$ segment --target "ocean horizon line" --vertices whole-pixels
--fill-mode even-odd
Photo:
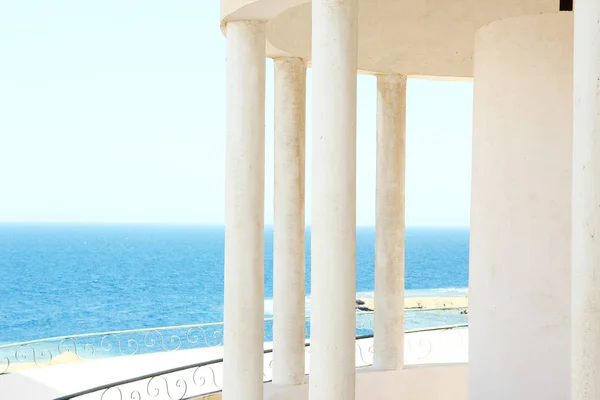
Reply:
[[[224,222],[220,224],[214,223],[192,222],[164,222],[142,221],[0,221],[0,226],[144,226],[167,227],[194,227],[217,228],[225,228]],[[470,225],[407,225],[404,229],[451,229],[470,230]],[[374,229],[376,225],[357,224],[356,228],[365,228]],[[273,223],[264,224],[264,228],[273,228]],[[305,225],[305,229],[310,229],[313,225]]]

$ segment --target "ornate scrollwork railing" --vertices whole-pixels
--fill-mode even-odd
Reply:
[[[141,400],[150,399],[173,400],[188,400],[222,391],[222,376],[223,358],[211,361],[185,366],[108,384],[55,399],[56,400]],[[408,347],[405,351],[407,362],[412,363],[427,362],[428,357],[435,356],[434,349],[440,345],[452,348],[456,346],[461,347],[460,351],[466,351],[466,343],[463,339],[466,323],[442,327],[412,330],[406,332]],[[372,365],[373,359],[373,335],[357,336],[356,345],[356,368]],[[263,381],[268,382],[272,380],[273,365],[272,350],[267,348],[264,352],[264,362]],[[307,341],[306,346],[307,357],[310,358],[310,345]],[[434,357],[431,361],[440,361]]]
[[[109,400],[126,400],[158,399],[179,400],[188,399],[221,391],[221,377],[220,373],[223,359],[209,361],[166,370],[100,386],[55,399],[56,400],[86,399]]]
[[[65,355],[71,355],[80,359],[125,356],[157,352],[171,352],[179,350],[206,347],[217,347],[223,345],[223,323],[203,324],[178,326],[133,330],[95,333],[49,338],[5,345],[0,345],[0,375],[6,373],[33,366],[47,366],[59,361],[59,357]]]
[[[223,323],[202,324],[96,333],[49,338],[0,346],[0,375],[25,368],[47,366],[59,362],[62,355],[70,355],[80,359],[126,356],[158,352],[169,352],[197,348],[218,347],[223,345]],[[466,324],[468,319],[464,308],[407,309],[405,313],[405,328],[419,330]],[[356,335],[360,337],[372,335],[374,326],[374,312],[357,312]],[[273,319],[265,319],[265,341],[271,341]],[[373,348],[359,350],[358,358],[372,358]],[[310,317],[306,318],[307,338],[310,331]],[[424,347],[414,343],[413,348]]]
[[[468,323],[467,307],[441,307],[439,308],[418,308],[405,310],[404,319],[405,330],[420,330],[455,325],[463,325]],[[375,313],[372,311],[357,311],[356,334],[359,336],[373,333],[374,327],[374,317]]]
[[[463,324],[458,324],[435,327],[410,330],[405,331],[405,362],[412,364],[421,364],[433,362],[448,362],[449,359],[455,362],[459,362],[466,361],[468,353],[468,340],[464,337],[468,324]],[[363,367],[372,365],[375,353],[375,349],[372,334],[357,337],[356,344],[356,367]]]

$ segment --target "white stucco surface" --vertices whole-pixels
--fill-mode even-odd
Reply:
[[[306,65],[303,59],[296,58],[279,58],[274,61],[275,115],[274,127],[275,157],[273,261],[274,319],[273,326],[273,339],[275,343],[273,379],[277,384],[300,384],[304,381],[305,327],[305,153]]]
[[[376,73],[393,73],[409,75],[455,77],[471,77],[473,66],[473,36],[478,28],[494,21],[519,15],[557,12],[559,5],[558,0],[471,0],[449,1],[371,0],[359,0],[359,49],[358,70]],[[299,56],[311,61],[311,0],[221,0],[221,23],[232,20],[250,19],[268,21],[267,35],[269,56],[275,57],[284,54]]]
[[[475,39],[474,114],[469,301],[470,345],[469,376],[470,400],[564,400],[570,397],[570,305],[572,110],[573,13],[562,13],[515,17],[490,24],[477,32]]]
[[[356,135],[357,79],[356,75],[357,39],[357,0],[317,0],[313,6],[314,31],[317,35],[313,45],[312,154],[311,272],[311,369],[314,378],[310,381],[311,400],[345,400],[354,396],[355,369],[354,358],[356,315],[354,305],[356,294]]]
[[[594,400],[600,398],[600,246],[600,157],[600,99],[599,91],[600,73],[600,2],[593,0],[578,0],[575,12],[574,87],[573,189],[572,276],[572,400]]]
[[[227,123],[225,201],[225,244],[224,321],[225,353],[223,398],[227,400],[237,400],[241,398],[252,400],[262,399],[262,344],[264,340],[264,177],[265,163],[265,71],[266,65],[264,24],[254,21],[236,21],[228,24],[227,57]]]
[[[367,400],[395,400],[399,399],[406,400],[467,400],[467,390],[468,372],[466,364],[435,365],[411,366],[395,371],[379,371],[368,368],[357,372],[356,377],[356,396],[346,399]],[[265,390],[265,399],[272,400],[308,400],[308,385],[291,388],[278,388],[268,384]]]
[[[375,256],[375,303],[374,328],[374,367],[378,369],[392,370],[403,367],[404,353],[404,326],[405,248],[405,192],[406,120],[406,77],[397,75],[379,75],[377,79],[377,156],[376,179],[376,233]]]
[[[596,228],[600,229],[597,182],[600,176],[595,160],[598,125],[598,82],[600,6],[590,0],[583,0],[579,28],[581,58],[574,61],[579,74],[578,97],[573,101],[573,12],[558,12],[559,0],[471,0],[447,1],[368,0],[222,0],[221,23],[245,19],[265,21],[266,54],[272,57],[282,54],[303,58],[313,69],[313,198],[312,289],[314,312],[311,382],[293,389],[306,398],[309,385],[312,399],[378,398],[403,394],[409,398],[436,398],[433,392],[400,392],[379,379],[388,373],[353,376],[350,347],[350,296],[354,290],[356,179],[356,72],[456,79],[475,79],[471,222],[470,297],[471,350],[469,400],[568,399],[571,393],[571,359],[577,368],[573,373],[577,400],[596,398],[600,390],[597,369],[600,353],[594,346],[600,327],[597,321],[600,292],[595,286],[600,254],[594,243]],[[575,126],[582,131],[573,158],[573,104],[581,116]],[[407,380],[405,391],[421,380],[419,373],[400,372],[394,379]],[[398,321],[389,318],[376,321],[376,331],[389,332]],[[376,308],[386,310],[396,293],[390,290]],[[384,217],[377,228],[388,236],[399,227],[387,228]],[[383,158],[392,152],[378,155],[378,164],[397,169]],[[466,398],[465,386],[457,385],[455,398]],[[576,232],[573,237],[577,252],[571,251],[572,212]],[[571,301],[571,259],[574,264],[573,298],[577,301]],[[377,339],[389,344],[393,334],[384,333]],[[382,370],[393,364],[392,356],[383,358]],[[361,382],[368,382],[371,392],[364,392]],[[577,336],[571,353],[571,333]],[[576,323],[571,327],[572,304]],[[385,354],[401,349],[391,346]],[[382,248],[377,254],[387,254],[389,249]],[[385,287],[381,278],[376,286]]]

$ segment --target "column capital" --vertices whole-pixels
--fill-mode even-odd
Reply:
[[[262,20],[236,20],[232,21],[228,21],[222,28],[224,36],[228,37],[228,28],[235,25],[244,26],[248,29],[258,34],[264,34],[266,30],[266,21]]]
[[[279,65],[286,66],[284,65],[294,66],[306,69],[308,64],[306,60],[300,57],[290,56],[277,56],[279,57],[274,57],[272,58],[275,65],[275,66]]]
[[[378,81],[387,82],[406,82],[407,80],[407,75],[399,74],[377,74],[376,76]]]

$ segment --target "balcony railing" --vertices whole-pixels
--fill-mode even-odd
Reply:
[[[127,356],[159,352],[170,352],[196,348],[217,347],[223,345],[223,322],[217,323],[165,327],[144,329],[94,333],[49,338],[5,345],[0,345],[0,374],[21,370],[32,367],[41,367],[60,363],[63,356],[74,356],[80,359],[88,359]]]
[[[120,357],[153,353],[168,353],[192,349],[194,354],[178,355],[171,362],[186,364],[185,359],[192,360],[199,356],[204,357],[204,361],[168,369],[162,363],[164,370],[147,374],[138,371],[139,377],[104,383],[105,378],[96,379],[99,386],[62,397],[56,400],[91,400],[192,399],[222,390],[222,367],[223,323],[204,324],[87,334],[50,338],[0,346],[0,372],[8,373],[28,368],[39,367],[61,363],[64,356],[70,361]],[[406,337],[405,356],[408,363],[439,362],[457,354],[466,356],[467,342],[464,328],[468,326],[465,308],[406,309],[405,318]],[[356,341],[356,368],[372,365],[373,360],[373,312],[357,312]],[[263,378],[265,382],[271,381],[273,366],[271,344],[266,342],[265,349]],[[265,319],[265,341],[269,342],[272,337],[272,319]],[[307,339],[306,348],[306,373],[310,372],[310,345]],[[310,335],[310,317],[306,322],[308,338]],[[85,368],[96,368],[95,363],[87,364]],[[126,360],[138,363],[137,356]],[[74,392],[80,389],[63,391]]]
[[[221,388],[223,358],[209,361],[180,367],[141,376],[100,386],[69,395],[60,397],[54,400],[123,400],[127,399],[136,400],[148,399],[181,400],[193,399],[220,392]]]
[[[35,367],[42,367],[62,363],[66,357],[71,361],[127,356],[152,353],[219,347],[223,345],[223,323],[214,323],[95,333],[56,337],[4,345],[0,345],[0,375]],[[420,331],[450,327],[467,326],[467,316],[464,308],[450,307],[448,308],[422,309],[411,309],[405,311],[405,327],[407,332]],[[374,312],[357,312],[357,320],[356,333],[357,337],[369,337],[373,332]],[[273,319],[265,319],[265,342],[271,342]],[[310,317],[306,317],[306,336],[310,338]]]
[[[54,400],[121,400],[130,399],[137,400],[148,399],[181,400],[194,399],[220,392],[222,388],[223,358],[214,360],[188,365],[107,384],[61,397]],[[447,348],[467,346],[460,328],[466,328],[468,324],[447,325],[449,326],[417,329],[406,332],[408,346],[405,350],[409,359],[416,363],[427,360],[435,346],[439,345]],[[356,345],[356,368],[372,365],[373,357],[373,335],[357,336]],[[272,349],[266,349],[264,353],[264,367],[263,378],[264,382],[271,382],[273,367]],[[310,344],[306,343],[305,347],[307,363],[306,373],[309,373]]]

